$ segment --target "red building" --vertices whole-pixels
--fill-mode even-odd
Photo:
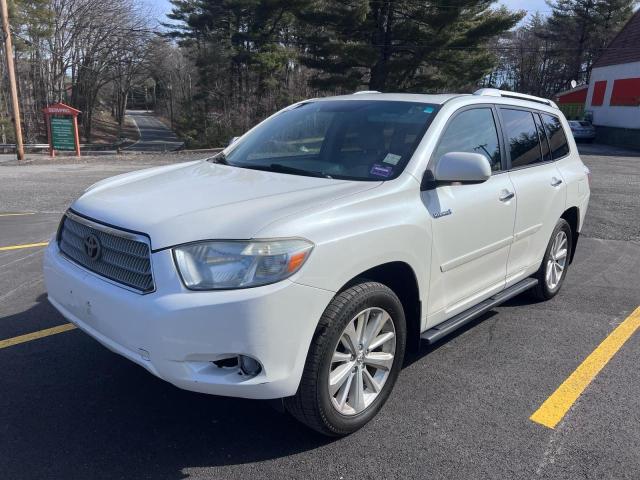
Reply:
[[[597,134],[597,141],[614,145],[640,148],[640,10],[627,23],[593,65],[589,85],[583,85],[561,93],[555,97],[560,108],[568,119],[590,119],[596,128]]]
[[[586,101],[585,114],[591,117],[596,128],[598,141],[616,145],[640,148],[640,12],[638,10],[593,65]]]
[[[583,85],[558,94],[556,98],[556,102],[567,118],[575,120],[584,118],[584,114],[589,86],[587,85]]]

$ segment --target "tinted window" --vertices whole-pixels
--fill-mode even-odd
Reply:
[[[503,127],[507,136],[508,146],[510,153],[512,169],[541,162],[542,159],[539,136],[532,112],[521,110],[501,109],[502,116],[504,123]]]
[[[541,115],[549,141],[551,148],[553,160],[566,156],[569,152],[569,148],[566,137],[559,118],[546,114]]]
[[[539,115],[535,112],[534,117],[538,133],[541,142],[542,154],[544,161],[551,161],[552,158],[546,134]]]
[[[277,171],[294,174],[361,180],[387,180],[397,177],[407,164],[437,109],[437,105],[398,101],[347,100],[309,102],[283,112],[265,122],[245,137],[226,154],[226,161],[233,166]]]
[[[496,126],[491,108],[479,108],[464,111],[456,116],[447,127],[440,141],[435,154],[436,159],[449,152],[463,152],[480,153],[488,159],[493,171],[501,170],[501,157]]]

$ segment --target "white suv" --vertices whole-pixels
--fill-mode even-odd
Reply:
[[[108,347],[178,387],[211,394],[260,399],[283,398],[288,412],[309,426],[327,435],[345,435],[361,427],[378,412],[390,394],[401,368],[406,347],[437,340],[514,295],[530,289],[541,300],[553,297],[561,286],[574,253],[590,195],[589,172],[580,159],[566,119],[551,101],[486,88],[473,95],[429,95],[365,93],[299,102],[268,118],[213,158],[126,174],[94,184],[68,209],[46,254],[44,268],[50,302],[69,320]]]

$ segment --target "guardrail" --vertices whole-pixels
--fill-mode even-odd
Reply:
[[[119,143],[101,144],[81,143],[80,146],[81,151],[95,151],[116,150],[122,147],[124,142]],[[49,144],[23,144],[26,153],[28,151],[33,152],[48,151],[49,147]],[[0,152],[5,153],[16,153],[16,144],[0,144]]]
[[[80,144],[81,153],[113,151],[118,151],[121,153],[133,153],[137,154],[144,153],[164,153],[173,152],[196,153],[217,153],[223,150],[223,147],[196,149],[185,149],[183,144],[176,148],[175,142],[163,144],[154,144],[153,147],[143,150],[127,150],[131,145],[124,146],[125,142],[117,144]],[[49,144],[24,144],[25,153],[48,153]],[[15,153],[15,144],[0,144],[0,153],[11,154]]]

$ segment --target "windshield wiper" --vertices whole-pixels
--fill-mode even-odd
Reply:
[[[207,159],[207,161],[212,163],[225,165],[229,165],[225,154],[222,151],[220,152],[214,156]]]
[[[323,178],[333,178],[332,176],[327,174],[323,172],[311,171],[294,167],[289,166],[276,163],[273,163],[268,165],[235,165],[239,167],[251,169],[265,171],[270,171],[278,173],[292,174],[299,175],[316,177]]]

